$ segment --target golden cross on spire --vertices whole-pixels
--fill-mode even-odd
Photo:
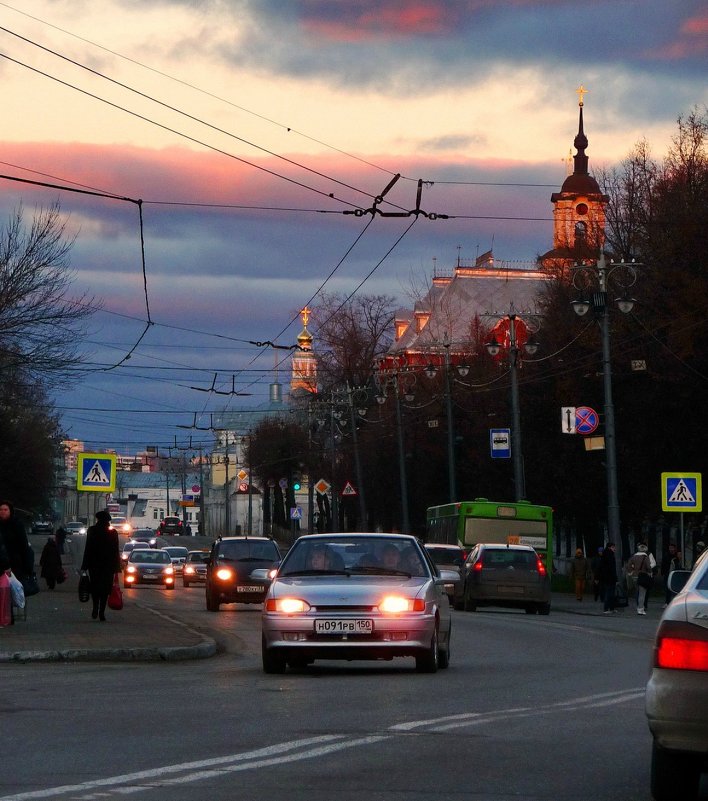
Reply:
[[[581,84],[576,91],[579,96],[579,105],[581,108],[584,104],[584,102],[583,98],[584,94],[589,93],[589,90],[585,89],[583,85]]]
[[[303,322],[303,324],[306,328],[310,315],[311,317],[311,311],[306,305],[300,312]]]

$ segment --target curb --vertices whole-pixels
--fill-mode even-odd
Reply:
[[[41,651],[22,651],[0,654],[0,663],[53,662],[109,662],[179,661],[208,658],[215,655],[217,651],[216,642],[210,639],[206,639],[200,643],[193,646],[184,646],[152,648],[148,647],[93,649],[72,649]]]

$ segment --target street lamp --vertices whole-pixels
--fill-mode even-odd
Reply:
[[[447,433],[448,479],[448,485],[449,503],[457,502],[456,477],[455,445],[454,422],[452,404],[452,399],[450,375],[451,362],[450,357],[450,349],[451,343],[446,333],[443,340],[444,356],[444,391],[446,411]],[[431,362],[424,370],[425,374],[429,379],[433,379],[437,373],[437,367]],[[470,367],[464,363],[457,366],[457,372],[462,377],[467,376]]]
[[[515,498],[517,502],[524,499],[526,494],[522,444],[519,395],[518,380],[518,368],[520,360],[520,351],[517,338],[517,323],[526,330],[527,326],[518,316],[512,302],[509,312],[502,316],[508,320],[509,340],[508,346],[511,382],[511,395],[512,429],[511,450],[514,476]],[[489,354],[495,358],[500,352],[503,346],[493,337],[485,346]],[[530,356],[537,352],[538,344],[532,340],[527,340],[524,344],[524,349]]]
[[[415,376],[409,373],[401,372],[395,372],[383,379],[378,379],[380,391],[376,396],[377,401],[381,406],[386,402],[387,398],[386,388],[390,383],[394,389],[396,412],[396,421],[399,467],[399,476],[401,499],[402,534],[410,534],[409,504],[408,495],[402,415],[400,395],[402,391],[405,399],[410,402],[414,397],[411,391]]]
[[[582,293],[581,297],[572,301],[573,309],[580,316],[584,316],[591,308],[600,324],[602,336],[602,350],[603,370],[607,499],[607,516],[608,540],[616,543],[620,542],[620,521],[617,478],[615,421],[612,394],[612,379],[610,347],[609,305],[607,295],[610,277],[614,274],[620,274],[619,284],[623,292],[623,296],[614,300],[622,314],[630,313],[635,302],[627,293],[629,289],[636,281],[638,264],[634,262],[628,263],[623,262],[606,264],[604,252],[600,251],[599,258],[595,265],[577,264],[571,268],[573,286]],[[595,291],[588,291],[597,283]]]

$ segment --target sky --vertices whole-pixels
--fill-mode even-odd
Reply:
[[[658,159],[667,151],[678,117],[708,102],[708,8],[693,0],[318,0],[27,0],[0,4],[0,81],[3,103],[0,174],[55,185],[51,188],[0,178],[0,225],[19,204],[29,222],[35,210],[58,202],[71,237],[72,291],[99,301],[80,346],[89,372],[54,398],[67,436],[85,441],[87,449],[114,448],[121,453],[210,442],[211,411],[262,404],[272,380],[289,381],[289,352],[256,343],[292,346],[302,326],[296,312],[306,304],[317,307],[317,292],[388,294],[401,306],[411,306],[411,289],[461,259],[472,259],[492,247],[498,261],[528,263],[552,246],[551,195],[563,183],[578,122],[578,86],[585,86],[584,116],[591,170],[612,169],[644,138]],[[400,174],[379,209],[406,212],[414,210],[420,180],[420,215],[387,218],[367,212],[394,177]],[[73,193],[56,187],[84,188],[98,194]]]

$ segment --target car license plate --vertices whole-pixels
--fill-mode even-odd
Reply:
[[[518,586],[498,585],[498,592],[519,595],[524,595],[524,587]]]
[[[160,579],[160,576],[155,574],[144,574],[142,578],[149,581],[152,580],[156,580]]]
[[[373,620],[369,619],[319,619],[314,622],[314,630],[316,634],[371,634],[373,631]]]
[[[247,585],[245,586],[237,586],[236,591],[239,592],[249,593],[262,592],[264,587],[259,586]]]

